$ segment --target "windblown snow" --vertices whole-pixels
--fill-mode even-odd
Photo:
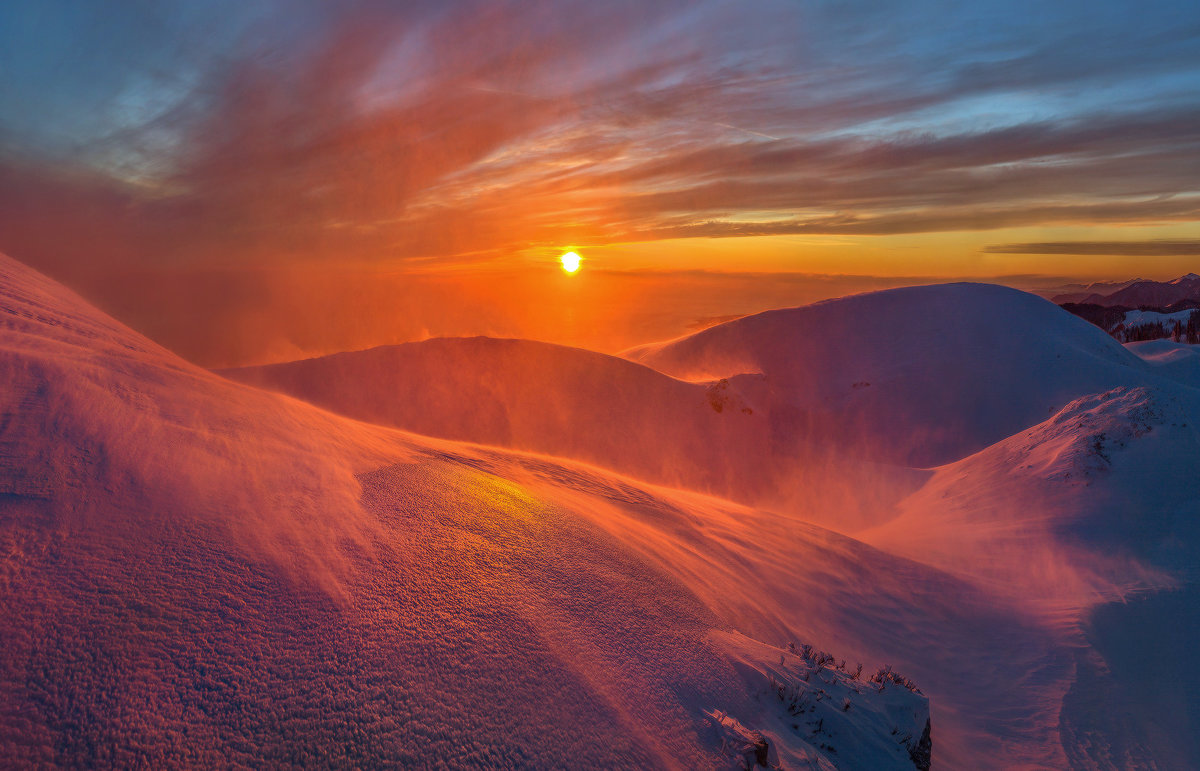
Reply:
[[[235,383],[183,362],[22,265],[0,256],[0,725],[0,756],[10,766],[355,766],[884,769],[1189,767],[1200,761],[1198,685],[1187,660],[1200,636],[1196,575],[1200,394],[1184,372],[1134,355],[1099,330],[1028,294],[977,284],[896,290],[741,319],[618,358],[522,341],[442,340],[235,374],[321,405]]]

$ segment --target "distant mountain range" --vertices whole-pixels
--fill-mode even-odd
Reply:
[[[1176,279],[1166,282],[1138,279],[1123,284],[1099,283],[1090,285],[1080,292],[1071,292],[1053,296],[1052,301],[1059,304],[1070,303],[1085,303],[1109,307],[1122,306],[1129,308],[1147,308],[1164,309],[1184,301],[1191,301],[1200,304],[1200,275],[1189,273]]]
[[[1048,291],[1039,293],[1046,297],[1056,304],[1088,302],[1090,298],[1115,292],[1126,287],[1145,280],[1140,278],[1119,282],[1094,282],[1087,284],[1076,283],[1063,285],[1058,289],[1065,290],[1053,295]]]
[[[1192,319],[1193,312],[1200,307],[1200,275],[1189,273],[1166,283],[1139,279],[1123,284],[1093,284],[1088,288],[1119,287],[1106,295],[1096,292],[1074,292],[1057,295],[1051,299],[1066,310],[1100,327],[1121,342],[1139,342],[1170,337],[1177,342],[1200,343],[1200,319]]]

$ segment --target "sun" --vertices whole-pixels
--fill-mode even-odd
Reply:
[[[569,251],[560,256],[560,260],[563,270],[569,274],[573,274],[577,272],[581,265],[582,259],[579,254],[573,251]]]

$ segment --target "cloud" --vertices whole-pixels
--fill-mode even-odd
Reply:
[[[418,274],[497,262],[534,248],[701,237],[839,234],[870,236],[1063,224],[1138,225],[1200,221],[1200,110],[1194,20],[1149,8],[1134,12],[1055,3],[1034,18],[1014,17],[1008,4],[985,2],[933,9],[929,4],[734,2],[558,3],[497,2],[407,3],[359,0],[255,7],[117,4],[100,25],[76,18],[43,47],[16,44],[35,19],[39,29],[70,17],[69,9],[20,13],[20,2],[0,12],[0,49],[19,63],[20,86],[0,95],[0,248],[100,298],[108,309],[179,336],[198,316],[223,314],[220,281],[241,282],[238,319],[252,317],[255,304],[278,303],[289,274],[303,274],[305,293],[338,272],[374,264]],[[143,300],[131,280],[149,276],[162,297]],[[205,299],[185,298],[190,276]]]
[[[983,251],[988,253],[1009,254],[1109,255],[1124,256],[1200,256],[1200,240],[1174,239],[1151,239],[1138,241],[1061,241],[1053,242],[996,244],[985,247]]]
[[[539,245],[679,237],[795,233],[881,234],[1087,221],[1142,223],[1194,217],[1195,207],[1156,200],[1191,195],[1200,172],[1200,105],[1149,100],[1030,119],[1014,112],[1003,125],[906,125],[930,110],[953,114],[963,97],[979,99],[1013,86],[1063,84],[1096,77],[1085,49],[1095,30],[1085,24],[1060,49],[1041,41],[989,40],[1005,54],[986,61],[965,53],[954,61],[917,27],[921,16],[862,7],[863,18],[892,23],[875,29],[846,11],[823,7],[803,24],[794,8],[768,3],[752,12],[715,2],[693,7],[669,2],[611,9],[581,4],[570,12],[522,3],[394,6],[364,1],[336,11],[305,6],[288,26],[271,19],[241,23],[263,35],[260,43],[226,43],[225,56],[192,56],[208,68],[180,79],[173,109],[151,111],[145,121],[96,138],[105,148],[58,160],[59,167],[102,159],[100,174],[131,158],[107,195],[115,219],[130,221],[127,243],[146,260],[229,259],[240,261],[366,259],[476,261]],[[1161,48],[1137,69],[1157,72],[1179,65],[1180,32],[1175,24],[1116,46],[1122,62]],[[833,51],[813,24],[840,31],[843,50]],[[914,31],[907,43],[893,38],[901,28]],[[46,184],[79,175],[54,171]],[[0,238],[17,225],[0,220]]]

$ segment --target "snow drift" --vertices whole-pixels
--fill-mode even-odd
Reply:
[[[1127,343],[1126,348],[1144,360],[1161,375],[1186,385],[1200,387],[1200,347],[1186,343],[1177,343],[1167,339]]]

